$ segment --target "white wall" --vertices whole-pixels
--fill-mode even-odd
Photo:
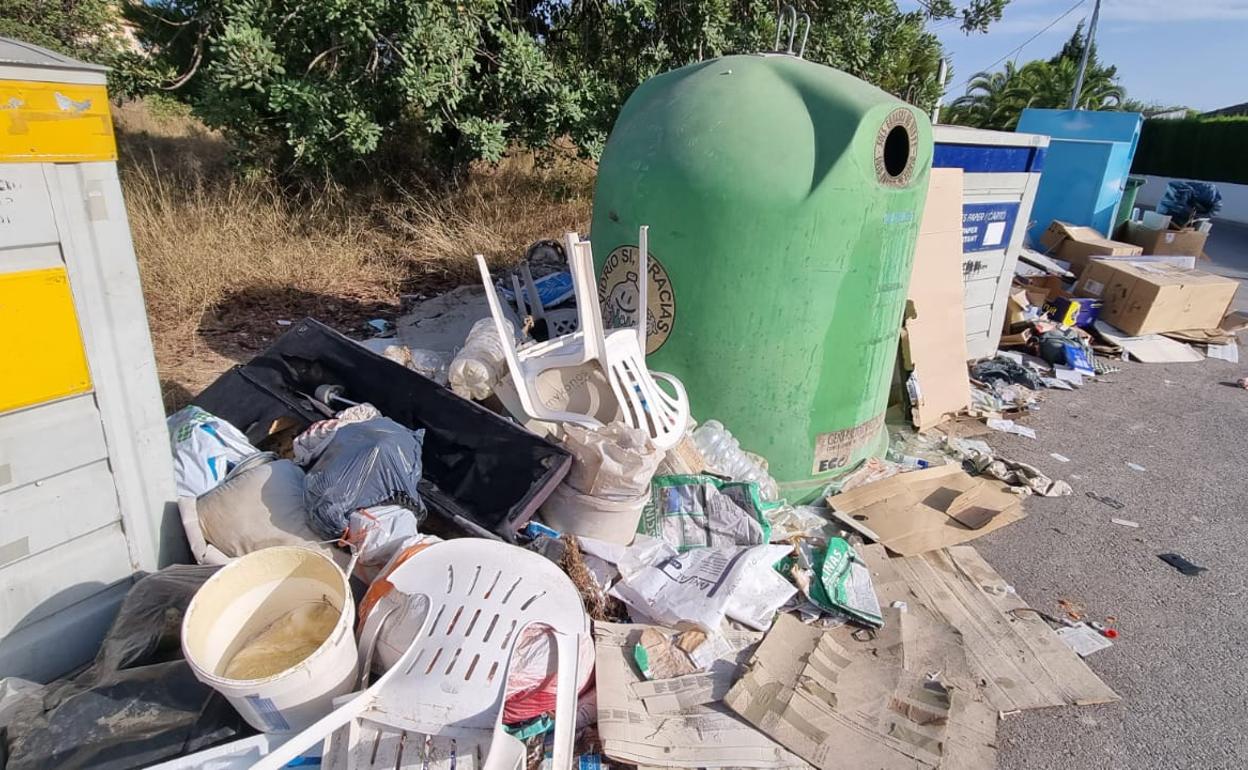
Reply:
[[[1248,185],[1215,182],[1222,197],[1222,208],[1216,219],[1248,224]],[[1153,209],[1160,200],[1171,178],[1156,176],[1145,176],[1146,182],[1139,190],[1135,205]]]

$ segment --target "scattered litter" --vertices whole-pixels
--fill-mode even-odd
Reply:
[[[1112,497],[1100,495],[1090,491],[1086,493],[1088,497],[1104,504],[1116,510],[1121,510],[1125,508],[1125,504]]]
[[[1050,456],[1054,459],[1060,462],[1065,463],[1070,462],[1070,459],[1067,457],[1058,453],[1050,453]]]
[[[448,375],[451,358],[449,354],[422,348],[412,348],[402,345],[388,345],[380,352],[384,357],[424,376],[443,386],[448,385]]]
[[[1032,439],[1036,439],[1037,435],[1034,429],[1017,423],[1012,420],[1004,419],[990,418],[985,421],[988,427],[1001,432],[1011,433]]]
[[[1138,472],[1146,472],[1146,468],[1143,466],[1133,462],[1127,462],[1126,464],[1129,468]]]
[[[1035,390],[1042,386],[1035,372],[1016,361],[1007,358],[995,357],[975,364],[971,370],[971,375],[975,380],[988,384],[996,382],[1021,385]]]
[[[395,329],[394,323],[386,319],[370,319],[364,324],[364,328],[378,337],[389,336],[393,336]]]
[[[793,577],[802,593],[817,607],[831,613],[843,613],[862,625],[877,628],[883,623],[880,606],[872,585],[870,571],[848,542],[840,537],[829,538],[826,548],[814,548],[805,542],[799,544],[796,556],[784,560],[782,570]]]
[[[1205,354],[1208,358],[1212,358],[1227,361],[1233,363],[1239,363],[1238,345],[1235,341],[1231,341],[1221,344],[1208,344],[1204,346]]]
[[[166,419],[170,436],[177,496],[182,497],[197,497],[221,483],[232,470],[246,459],[258,454],[259,450],[248,442],[247,437],[229,423],[194,405],[183,408]]]
[[[1139,528],[1140,525],[1136,522],[1129,520],[1117,518],[1111,518],[1111,522],[1115,524],[1127,527],[1135,528]]]
[[[624,602],[636,617],[660,624],[697,626],[709,632],[717,631],[726,616],[757,630],[769,628],[776,613],[798,590],[770,567],[792,551],[789,545],[760,545],[751,547],[699,548],[682,553],[665,541],[640,536],[625,552],[618,565],[622,578],[609,593]]]
[[[1248,377],[1237,379],[1236,383],[1240,388],[1248,389]]]
[[[1207,570],[1208,568],[1196,565],[1177,553],[1164,553],[1158,555],[1159,558],[1185,575],[1190,576],[1195,576]]]
[[[284,327],[292,325],[292,321],[283,319],[276,320],[276,324]]]
[[[743,450],[738,441],[724,425],[715,420],[708,420],[692,432],[692,439],[701,457],[710,469],[735,481],[756,481],[763,500],[778,500],[780,496],[775,480],[769,474],[765,464],[761,464],[751,455]]]
[[[1083,623],[1057,629],[1056,634],[1068,647],[1082,658],[1101,650],[1113,646],[1112,642],[1087,625]]]

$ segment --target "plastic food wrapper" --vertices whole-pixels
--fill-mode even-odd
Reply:
[[[504,351],[493,318],[483,318],[474,323],[466,337],[465,344],[450,364],[448,379],[451,390],[456,394],[466,399],[481,400],[489,397],[507,370]],[[504,318],[504,322],[509,334],[514,334],[514,327]]]
[[[353,573],[370,585],[398,552],[419,538],[417,517],[410,509],[395,505],[386,505],[357,510],[348,515],[347,532],[343,539],[358,554]]]
[[[362,403],[341,411],[333,418],[314,423],[293,440],[293,458],[296,463],[305,467],[313,463],[320,455],[338,429],[344,425],[376,419],[383,415],[369,403]]]
[[[679,628],[698,627],[710,633],[717,632],[726,616],[758,631],[769,628],[777,610],[796,594],[796,589],[771,567],[793,550],[789,545],[760,545],[749,547],[699,548],[682,553],[665,541],[639,536],[637,542],[626,550],[618,565],[622,577],[609,592],[628,606],[635,619]]]
[[[770,526],[770,542],[777,543],[789,542],[793,538],[802,538],[820,541],[826,540],[828,534],[827,529],[831,522],[829,508],[810,505],[792,506],[785,504],[765,512]]]
[[[647,432],[618,422],[614,422],[598,430],[589,429],[569,423],[562,426],[564,434],[563,445],[575,458],[565,482],[581,493],[597,497],[616,499],[632,499],[646,494],[655,470],[663,455],[654,445]]]
[[[195,406],[187,406],[169,417],[167,421],[174,464],[176,490],[178,497],[197,497],[218,485],[237,464],[259,452],[235,426]]]
[[[779,507],[782,503],[764,503],[756,482],[731,482],[705,475],[659,476],[653,479],[651,504],[646,507],[638,524],[638,533],[664,540],[682,551],[698,548],[765,544],[771,538],[771,528],[766,513]]]
[[[125,597],[92,665],[72,679],[57,680],[41,688],[34,698],[24,698],[10,711],[4,737],[9,770],[31,770],[49,768],[92,768],[96,770],[120,770],[146,766],[255,733],[221,695],[197,680],[181,654],[180,635],[182,617],[193,595],[218,567],[176,565],[138,579]]]
[[[425,431],[409,429],[387,417],[341,426],[305,477],[309,526],[325,539],[341,537],[347,529],[349,514],[357,509],[396,502],[424,511],[417,487],[421,473],[421,450]]]

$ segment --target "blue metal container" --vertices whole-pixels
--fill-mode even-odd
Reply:
[[[1023,110],[1017,131],[1035,134],[1045,134],[1051,137],[1043,173],[1033,208],[1033,222],[1028,232],[1031,242],[1038,243],[1040,235],[1053,219],[1091,227],[1111,238],[1114,219],[1126,182],[1140,134],[1142,117],[1139,113],[1074,110],[1028,109]]]

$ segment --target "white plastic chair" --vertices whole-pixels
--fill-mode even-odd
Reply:
[[[639,309],[636,328],[605,331],[594,276],[590,243],[580,239],[576,233],[567,233],[567,256],[576,294],[579,326],[576,332],[517,349],[504,323],[504,317],[484,256],[476,255],[492,314],[504,345],[505,358],[523,410],[536,420],[570,422],[590,428],[603,427],[599,420],[587,415],[547,409],[538,396],[537,381],[542,372],[552,369],[577,367],[595,360],[601,366],[619,404],[623,421],[631,427],[646,430],[658,449],[665,450],[679,442],[689,421],[689,407],[687,395],[680,381],[670,375],[649,371],[645,364],[646,311],[648,256],[648,228],[643,226],[640,233],[638,305]],[[665,382],[674,392],[669,395],[655,380]]]
[[[401,564],[387,579],[396,588],[380,600],[367,617],[359,644],[365,678],[380,631],[393,618],[414,619],[414,640],[396,663],[373,684],[254,765],[256,770],[277,770],[310,747],[339,731],[332,741],[340,750],[325,752],[330,763],[345,756],[347,767],[419,768],[423,766],[425,737],[465,739],[469,745],[488,744],[483,770],[524,770],[525,745],[502,729],[503,702],[512,650],[525,628],[536,623],[551,630],[557,657],[555,726],[553,764],[556,770],[571,768],[577,695],[579,644],[591,631],[577,588],[555,564],[537,554],[515,546],[478,538],[463,538],[434,545]]]

